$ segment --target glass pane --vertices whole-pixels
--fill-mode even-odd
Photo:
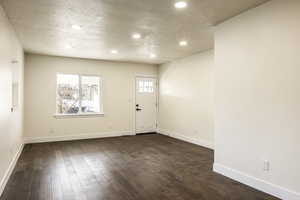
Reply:
[[[58,75],[57,76],[57,113],[60,114],[75,114],[79,112],[79,76],[77,75],[66,75],[60,74]]]
[[[139,91],[141,93],[145,91],[143,89],[145,88],[141,87],[140,86]]]
[[[99,77],[91,76],[82,76],[81,82],[82,88],[82,95],[81,112],[84,113],[99,113],[100,111],[100,79]]]
[[[154,82],[149,80],[140,80],[138,83],[139,87],[138,91],[141,93],[153,93],[154,91]]]
[[[143,81],[139,81],[139,87],[143,87]]]

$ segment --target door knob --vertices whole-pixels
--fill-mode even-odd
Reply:
[[[143,109],[137,108],[136,107],[136,111],[141,111]]]

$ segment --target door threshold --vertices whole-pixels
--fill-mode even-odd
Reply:
[[[135,135],[139,136],[144,135],[157,134],[156,132],[147,132],[145,133],[138,133]]]

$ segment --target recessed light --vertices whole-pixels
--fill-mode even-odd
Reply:
[[[175,7],[181,9],[179,8],[183,8],[187,7],[187,2],[183,1],[179,1],[174,4]]]
[[[73,48],[73,46],[68,44],[68,45],[65,46],[65,48],[69,49]]]
[[[158,56],[156,54],[152,53],[150,55],[151,58],[156,58]]]
[[[133,39],[140,39],[141,38],[141,34],[137,33],[134,33],[132,36]]]
[[[81,28],[81,26],[79,25],[74,24],[73,26],[72,24],[72,28],[76,30],[80,30]]]
[[[111,50],[111,53],[114,54],[118,54],[118,51],[116,50]]]
[[[179,44],[181,46],[187,46],[188,44],[188,42],[186,41],[180,41]]]

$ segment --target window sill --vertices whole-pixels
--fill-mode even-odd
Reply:
[[[54,117],[58,119],[69,118],[86,118],[103,117],[104,115],[104,113],[91,113],[89,114],[54,114]]]

